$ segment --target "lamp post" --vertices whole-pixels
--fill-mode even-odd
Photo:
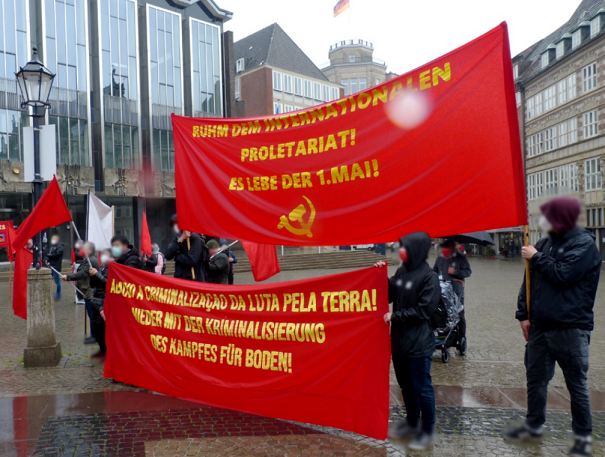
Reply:
[[[32,117],[34,136],[33,147],[34,145],[34,165],[33,198],[33,207],[35,207],[40,199],[42,192],[43,179],[41,175],[39,133],[39,121],[40,117],[44,117],[46,108],[50,107],[48,100],[55,76],[49,69],[45,67],[38,57],[37,47],[33,47],[32,58],[25,66],[20,68],[16,75],[19,86],[24,102],[21,104],[22,108],[31,108],[30,116]],[[34,236],[34,265],[36,269],[40,269],[41,264],[42,241],[40,232]]]

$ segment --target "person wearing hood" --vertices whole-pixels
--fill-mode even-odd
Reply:
[[[89,268],[90,282],[95,288],[94,296],[91,301],[92,314],[91,321],[91,327],[93,327],[99,347],[99,351],[92,355],[91,359],[97,359],[104,361],[107,351],[105,335],[106,328],[105,325],[104,302],[106,294],[106,286],[109,264],[114,261],[109,248],[101,252],[100,259],[101,264],[99,269],[93,268]]]
[[[389,300],[393,305],[393,311],[384,316],[385,322],[391,325],[391,343],[393,364],[397,380],[401,388],[406,408],[407,416],[405,420],[395,425],[390,435],[401,438],[415,437],[408,447],[414,450],[423,450],[433,445],[435,437],[435,398],[431,376],[431,360],[435,348],[434,335],[431,328],[431,317],[441,299],[441,294],[438,276],[427,263],[431,242],[430,236],[423,232],[416,232],[401,238],[399,254],[402,262],[393,276],[389,279],[388,290]],[[386,266],[386,262],[378,262],[375,266],[382,268]]]
[[[128,238],[123,235],[116,235],[111,238],[111,253],[114,259],[115,263],[126,266],[138,269],[141,269],[142,265],[141,260],[136,250],[132,244],[130,244]]]
[[[56,272],[51,270],[53,278],[56,284],[56,288],[55,301],[60,301],[62,291],[60,278],[62,266],[62,262],[64,253],[64,247],[60,240],[58,233],[51,236],[50,241],[47,246],[45,258],[48,265],[58,272]]]
[[[541,206],[540,228],[549,234],[534,246],[523,247],[521,251],[523,258],[529,261],[531,285],[529,307],[527,298],[525,278],[519,293],[516,317],[520,322],[526,345],[525,362],[526,366],[528,409],[525,423],[517,427],[511,427],[503,433],[505,439],[516,442],[541,441],[546,410],[548,385],[554,374],[556,362],[562,370],[571,399],[572,427],[574,434],[574,443],[569,455],[578,456],[590,456],[592,444],[592,420],[587,379],[589,364],[589,347],[591,332],[595,326],[593,309],[599,280],[602,260],[595,243],[595,237],[587,230],[576,226],[582,207],[576,199],[569,197],[558,197]]]
[[[238,261],[236,257],[232,251],[229,247],[226,239],[220,239],[221,250],[227,254],[228,254],[229,265],[228,280],[228,285],[234,285],[234,276],[233,267]]]
[[[435,262],[433,269],[438,275],[440,281],[451,282],[454,291],[460,300],[464,308],[465,296],[465,279],[471,276],[472,272],[469,262],[465,255],[457,249],[455,241],[450,239],[446,239],[440,245],[441,251]],[[459,313],[460,320],[458,324],[458,337],[460,342],[466,339],[466,325],[465,312],[464,309]],[[459,347],[466,347],[466,343],[465,345]]]
[[[229,258],[226,252],[221,250],[219,244],[215,239],[211,239],[207,244],[208,251],[210,256],[208,268],[208,282],[216,284],[228,284],[229,266],[230,268]]]
[[[99,269],[98,259],[95,255],[95,244],[89,241],[83,244],[83,247],[79,253],[83,260],[79,264],[75,273],[61,276],[62,281],[76,281],[77,293],[79,299],[83,299],[85,303],[85,308],[91,323],[93,314],[91,301],[95,293],[94,284],[91,284],[89,272],[89,268]],[[89,337],[85,337],[84,344],[93,344],[97,342],[93,326],[91,324],[91,333]]]
[[[175,263],[175,270],[174,277],[176,278],[196,281],[201,282],[205,282],[205,278],[203,270],[201,267],[201,259],[203,246],[203,242],[199,235],[188,231],[182,231],[178,225],[177,215],[173,215],[170,222],[173,230],[176,236],[166,249],[165,254],[166,261],[174,259]]]

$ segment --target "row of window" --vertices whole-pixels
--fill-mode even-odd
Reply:
[[[575,163],[566,165],[527,175],[528,200],[534,200],[546,195],[552,196],[553,195],[575,192],[579,191],[578,172],[578,168]],[[602,182],[601,161],[599,157],[589,159],[584,162],[584,191],[596,191],[602,189]]]
[[[561,39],[555,46],[555,56],[556,60],[561,59],[570,48],[569,45],[569,36],[568,36]],[[571,34],[571,50],[574,50],[582,44],[583,39],[587,35],[584,31],[584,27],[580,27]],[[590,21],[590,38],[593,38],[600,33],[603,25],[601,17],[598,15]],[[541,67],[546,68],[551,62],[551,56],[549,50],[550,46],[541,56]],[[514,78],[518,77],[517,73]]]
[[[527,177],[528,200],[534,200],[543,196],[548,189],[553,189],[546,193],[550,195],[564,193],[578,192],[578,168],[576,164],[570,164],[544,171],[530,174]]]
[[[332,101],[339,98],[339,89],[334,87],[280,72],[274,70],[272,75],[273,89],[277,91],[281,91],[311,99],[326,102]]]
[[[562,147],[572,144],[578,141],[577,118],[572,118],[528,137],[527,140],[527,146],[528,156],[531,157]],[[583,135],[583,139],[588,139],[598,135],[598,111],[594,110],[589,112],[583,113],[583,126],[582,131]]]
[[[572,100],[577,97],[576,75],[573,74],[569,76],[532,97],[527,100],[526,117],[530,120],[567,102]],[[589,65],[594,66],[595,74],[594,78],[589,81],[584,80],[584,92],[588,92],[596,87],[596,63]]]
[[[344,94],[347,95],[353,94],[359,91],[364,91],[367,87],[367,78],[353,78],[351,79],[345,79],[341,80],[341,83],[344,87]]]
[[[299,107],[292,105],[285,104],[277,102],[273,102],[273,110],[274,114],[288,113],[289,112],[296,111],[300,109],[304,109],[303,107]]]
[[[532,157],[577,142],[577,119],[573,118],[530,136],[527,139],[527,152],[529,157]]]
[[[604,219],[603,215],[604,209],[602,208],[595,208],[591,209],[587,209],[587,227],[602,227],[604,224]]]

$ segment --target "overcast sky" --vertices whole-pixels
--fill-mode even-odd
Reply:
[[[547,35],[567,21],[579,4],[579,0],[350,0],[350,8],[334,19],[332,12],[337,0],[216,0],[218,5],[234,13],[234,18],[226,24],[226,30],[232,30],[236,41],[275,22],[279,24],[285,31],[320,68],[328,59],[329,45],[345,39],[363,39],[374,43],[374,57],[385,60],[389,70],[399,74],[404,73],[434,59],[479,36],[504,21],[508,22],[513,56]]]

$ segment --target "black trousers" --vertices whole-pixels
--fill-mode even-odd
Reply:
[[[527,424],[533,428],[540,428],[545,422],[548,384],[554,375],[555,363],[559,365],[563,372],[571,400],[572,428],[575,434],[585,436],[592,434],[592,421],[589,392],[587,382],[590,336],[590,331],[571,328],[567,329],[542,330],[532,326],[529,335],[529,340],[526,346],[525,361],[527,377],[527,389],[528,401]]]
[[[232,270],[230,270],[228,274],[228,283],[229,285],[233,285],[234,283],[234,274]]]
[[[100,315],[96,315],[91,322],[91,327],[94,328],[94,333],[101,352],[106,353],[107,351],[105,334],[106,332],[106,327],[104,319]]]

